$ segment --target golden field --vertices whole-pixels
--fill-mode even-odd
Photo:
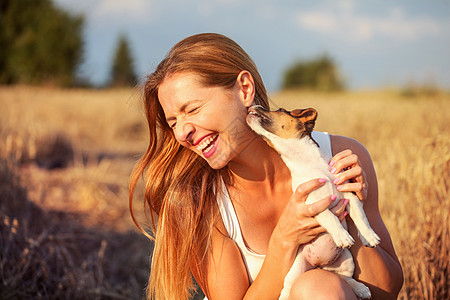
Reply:
[[[117,90],[67,90],[19,86],[15,87],[0,87],[0,293],[0,299],[35,298],[141,299],[148,274],[151,245],[136,229],[129,216],[127,192],[129,174],[138,158],[147,148],[146,126],[140,103],[140,91],[131,89]],[[355,138],[365,145],[371,154],[378,175],[381,213],[388,228],[405,273],[405,282],[399,299],[450,299],[450,245],[449,222],[450,200],[450,95],[442,93],[405,98],[393,91],[373,91],[330,94],[303,92],[284,92],[271,95],[272,106],[286,108],[315,107],[319,113],[316,129]]]

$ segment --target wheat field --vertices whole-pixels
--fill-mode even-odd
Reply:
[[[129,216],[127,195],[128,177],[136,161],[146,148],[147,130],[139,101],[141,92],[137,89],[105,90],[60,89],[40,87],[0,87],[0,286],[0,299],[32,298],[111,299],[141,299],[149,271],[149,258],[152,246],[135,228]],[[395,248],[404,269],[405,281],[399,299],[450,299],[450,273],[449,194],[450,178],[450,95],[445,93],[420,94],[405,98],[395,91],[344,92],[333,94],[291,91],[271,94],[272,107],[296,108],[315,107],[319,113],[316,129],[355,138],[365,145],[371,154],[377,173],[380,191],[380,207],[383,218],[391,234]]]

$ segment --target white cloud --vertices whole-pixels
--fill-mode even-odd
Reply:
[[[373,16],[357,13],[352,2],[348,1],[329,10],[320,10],[302,11],[296,15],[296,20],[298,25],[303,28],[327,35],[339,35],[356,42],[360,41],[369,40],[375,37],[386,37],[405,40],[414,40],[428,35],[437,36],[440,32],[439,22],[428,17],[420,16],[412,17],[406,16],[402,8],[391,8],[385,15],[379,16]]]
[[[153,1],[147,0],[100,0],[94,9],[93,13],[95,17],[106,18],[110,19],[115,18],[128,19],[128,21],[138,21],[138,22],[147,20],[151,17],[152,11]]]
[[[150,17],[154,15],[155,5],[155,0],[79,0],[75,1],[71,0],[53,0],[57,4],[64,8],[68,9],[70,11],[87,15],[90,22],[99,23],[108,23],[123,22],[134,23],[138,22],[141,23],[150,19]]]

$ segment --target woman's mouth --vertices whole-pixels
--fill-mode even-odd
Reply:
[[[196,147],[198,151],[202,152],[205,158],[211,157],[213,153],[214,155],[215,150],[217,147],[217,142],[219,134],[217,133],[207,137],[200,143]]]

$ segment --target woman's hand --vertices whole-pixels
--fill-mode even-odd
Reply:
[[[326,180],[322,178],[308,181],[298,186],[298,187],[286,206],[276,226],[275,231],[281,234],[283,243],[293,247],[298,247],[298,245],[306,243],[310,241],[320,234],[326,231],[316,220],[314,217],[329,207],[332,202],[336,199],[336,195],[331,195],[323,199],[311,204],[306,204],[305,202],[309,194],[314,190],[319,188],[325,184]],[[337,205],[332,210],[335,215],[342,221],[345,217],[345,211],[346,199],[341,199]]]
[[[342,192],[354,192],[362,202],[367,196],[368,186],[365,173],[361,166],[358,156],[350,150],[345,150],[336,154],[331,160],[329,164],[332,168],[330,172],[334,174],[338,174],[333,183],[337,185],[337,189]]]

